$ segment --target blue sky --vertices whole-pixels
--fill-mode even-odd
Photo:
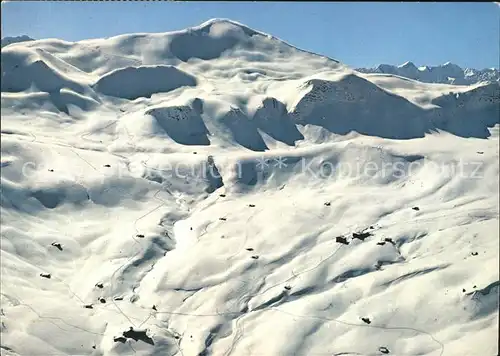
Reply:
[[[197,25],[213,17],[228,18],[243,23],[254,29],[274,35],[300,48],[329,56],[354,67],[365,66],[374,66],[381,63],[400,64],[409,60],[418,65],[437,65],[450,61],[465,67],[484,68],[499,67],[500,45],[500,5],[493,3],[434,3],[346,2],[342,3],[326,2],[96,2],[54,2],[2,1],[2,37],[25,34],[35,38],[59,38],[71,41],[138,32],[165,32]]]

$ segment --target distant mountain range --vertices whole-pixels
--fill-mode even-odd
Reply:
[[[33,41],[34,39],[24,35],[21,36],[9,37],[5,37],[1,39],[1,48],[2,48],[10,44],[15,43],[29,41]]]
[[[449,62],[438,66],[426,66],[418,67],[410,61],[398,66],[382,64],[375,68],[357,68],[356,70],[363,73],[380,73],[396,75],[428,83],[440,83],[462,85],[468,85],[480,82],[490,82],[499,81],[500,77],[500,70],[493,68],[480,70],[468,68],[464,69],[457,65]]]

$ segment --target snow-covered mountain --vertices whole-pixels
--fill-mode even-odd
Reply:
[[[28,41],[32,41],[35,39],[28,37],[30,36],[22,35],[21,36],[7,37],[2,38],[1,41],[1,46],[2,48],[10,44]]]
[[[425,66],[417,67],[410,61],[398,66],[382,64],[375,68],[357,68],[356,70],[363,73],[375,73],[392,74],[428,83],[440,83],[460,85],[469,85],[481,82],[498,82],[500,79],[500,70],[493,68],[480,70],[468,68],[464,69],[457,65],[449,62],[442,65],[434,66]]]
[[[189,29],[166,33],[123,35],[111,38],[70,42],[53,39],[20,42],[2,48],[1,207],[1,355],[236,355],[497,355],[499,276],[499,121],[500,87],[498,82],[470,85],[429,84],[389,74],[360,73],[333,59],[306,52],[276,38],[229,20],[215,19]]]

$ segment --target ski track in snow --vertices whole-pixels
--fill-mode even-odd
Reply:
[[[498,102],[498,83],[458,86],[414,82],[398,77],[358,74],[336,61],[302,51],[276,39],[230,21],[214,20],[189,30],[166,34],[134,35],[70,44],[53,40],[20,42],[1,48],[6,70],[2,78],[2,355],[381,355],[387,353],[397,355],[477,355],[495,354],[498,313]],[[251,165],[262,157],[312,160],[311,170],[318,174],[321,162],[380,164],[422,162],[418,170],[405,178],[338,177],[332,181],[297,170],[300,165],[268,166],[266,173]],[[212,158],[223,182],[169,176],[161,164],[168,162],[194,169]],[[446,174],[435,170],[436,165],[455,163],[459,158],[478,163],[479,177]],[[130,327],[147,330],[155,345],[129,338],[123,343],[112,340]],[[183,83],[154,84],[162,72]],[[247,162],[252,169],[235,178],[233,166]],[[21,169],[21,162],[41,162],[29,176]],[[353,232],[370,231],[366,240],[355,239]],[[137,82],[137,98],[127,85],[127,79]],[[50,178],[66,168],[71,177]],[[56,252],[50,241],[61,242],[64,249]],[[348,245],[336,242],[336,236],[346,237]],[[24,78],[13,70],[24,65]],[[50,272],[50,280],[39,277],[41,272]],[[106,175],[117,166],[119,175]],[[384,238],[391,238],[380,247],[376,243]]]

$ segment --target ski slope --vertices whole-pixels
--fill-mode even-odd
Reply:
[[[70,42],[54,39],[19,42],[2,47],[1,212],[1,355],[180,355],[184,356],[221,355],[497,355],[499,272],[499,82],[487,82],[466,86],[424,83],[395,75],[357,72],[336,60],[304,51],[274,37],[229,20],[213,19],[196,27],[169,33],[123,35],[111,38]]]

